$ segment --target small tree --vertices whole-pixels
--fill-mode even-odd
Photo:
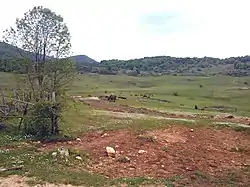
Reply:
[[[37,124],[48,123],[47,120],[35,119],[38,118],[51,118],[51,134],[59,134],[58,121],[59,114],[62,110],[63,97],[65,92],[64,88],[71,82],[75,76],[75,64],[66,58],[70,53],[71,44],[70,39],[71,39],[69,31],[61,16],[53,12],[49,9],[41,6],[37,6],[25,13],[23,19],[16,19],[16,25],[5,31],[4,40],[5,42],[15,46],[18,52],[17,58],[22,60],[22,70],[24,74],[19,81],[19,87],[24,88],[27,88],[23,91],[30,96],[26,98],[27,101],[35,103],[35,108],[31,109],[32,121],[35,122],[40,122]],[[33,127],[38,128],[33,123]],[[43,133],[48,132],[43,129]],[[50,103],[44,104],[45,101]],[[43,114],[39,113],[41,110]],[[50,114],[44,113],[46,111]]]

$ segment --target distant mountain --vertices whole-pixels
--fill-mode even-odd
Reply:
[[[9,57],[17,56],[19,53],[17,48],[13,46],[3,42],[0,42],[0,59],[6,58]]]
[[[22,54],[23,52],[21,49],[18,49],[16,47],[6,43],[2,42],[0,42],[0,59],[2,59],[8,57],[17,57],[19,54],[20,50],[21,50]],[[78,55],[69,57],[69,58],[78,64],[82,65],[95,64],[100,64],[97,61],[85,55]],[[31,53],[29,54],[32,56],[34,56]]]
[[[95,67],[99,65],[99,64],[100,63],[95,60],[85,55],[75,55],[77,56],[72,56],[68,58],[76,63],[77,70],[80,72],[91,72],[93,67]]]
[[[100,63],[95,60],[85,55],[77,55],[75,56],[71,56],[70,59],[74,61],[78,64],[98,64]]]
[[[0,42],[0,71],[10,71],[18,69],[18,67],[16,67],[16,64],[13,64],[17,57],[20,56],[20,51],[22,54],[26,53],[26,55],[25,56],[30,58],[31,60],[35,60],[35,55],[29,52],[26,52],[11,45],[3,42]],[[91,68],[99,65],[99,62],[85,55],[75,55],[77,56],[73,56],[69,57],[69,59],[75,62],[78,71],[90,72],[93,69]]]
[[[6,43],[2,42],[0,42],[0,71],[8,72],[19,71],[20,69],[21,60],[20,62],[18,59],[19,58],[21,58],[21,53],[30,58],[30,59],[34,59],[35,57],[35,55],[29,52],[21,50],[16,47]]]
[[[20,57],[20,58],[22,57],[29,58],[29,59],[34,61],[35,59],[35,54],[31,52],[26,51],[9,44],[8,44],[4,42],[0,42],[0,60],[7,59],[14,59],[14,57],[16,61],[16,58]],[[45,58],[50,59],[52,58],[47,56],[47,57]]]

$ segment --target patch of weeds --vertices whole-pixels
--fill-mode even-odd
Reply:
[[[85,171],[82,171],[85,165],[84,158],[83,154],[78,152],[74,150],[70,150],[72,154],[80,154],[83,158],[83,162],[79,162],[74,156],[70,155],[68,158],[59,156],[53,157],[51,153],[52,152],[39,154],[34,155],[34,159],[29,162],[25,165],[27,172],[28,177],[36,177],[37,180],[46,181],[52,183],[70,184],[75,185],[98,186],[102,186],[106,182],[105,178],[97,175],[94,175]]]
[[[230,152],[237,152],[242,153],[247,152],[247,149],[246,149],[242,147],[232,147],[230,150]]]
[[[168,152],[169,148],[166,146],[165,146],[161,149],[165,152]]]
[[[139,135],[137,138],[142,141],[145,142],[154,143],[156,141],[156,137],[155,136],[143,135]]]
[[[82,158],[82,160],[86,162],[90,159],[90,155],[87,153],[86,152],[75,149],[70,148],[69,151],[70,156],[75,158],[76,157],[78,156]]]
[[[174,183],[172,181],[168,181],[165,183],[165,187],[175,187]]]
[[[237,186],[235,179],[235,177],[230,176],[226,176],[224,177],[216,179],[218,180],[213,181],[213,183],[222,186],[220,185],[226,186],[224,185],[232,187],[234,186]]]
[[[179,176],[174,176],[169,178],[168,178],[164,180],[164,183],[166,187],[175,187],[175,183],[176,183],[180,182],[183,177]]]
[[[131,131],[138,132],[143,132],[141,133],[148,131],[148,130],[152,130],[156,129],[165,128],[169,127],[172,122],[161,119],[156,119],[158,120],[147,118],[149,119],[141,119],[133,120],[133,123],[129,124],[129,127]],[[126,128],[128,128],[127,126]]]
[[[250,128],[246,127],[242,127],[238,126],[239,127],[233,126],[235,127],[231,127],[237,132],[246,132],[244,133],[250,134]]]
[[[110,186],[114,185],[117,186],[117,184],[126,184],[130,187],[139,187],[145,185],[151,185],[151,184],[156,186],[159,185],[163,184],[167,181],[164,179],[155,179],[143,177],[136,177],[134,178],[122,178],[111,181],[109,185]]]
[[[0,154],[0,168],[7,168],[15,166],[24,165],[24,169],[17,171],[0,172],[0,177],[16,174],[20,175],[24,175],[31,178],[35,176],[35,182],[44,181],[51,183],[70,184],[74,185],[97,186],[103,186],[108,182],[106,178],[102,176],[95,175],[82,170],[85,168],[85,157],[87,160],[88,155],[82,152],[79,152],[75,150],[71,150],[72,155],[66,158],[65,157],[61,158],[57,153],[56,157],[52,156],[52,152],[45,153],[36,151],[37,150],[33,147],[30,148],[22,147]],[[84,161],[80,162],[73,156],[80,154],[83,160]]]
[[[197,171],[193,174],[196,174],[194,175],[201,179],[210,180],[210,177],[206,174],[200,171]]]
[[[175,183],[181,182],[182,177],[180,176],[173,176],[173,177],[161,179],[148,178],[144,177],[126,178],[121,178],[113,180],[109,182],[109,186],[116,185],[114,186],[118,186],[118,184],[122,184],[122,185],[126,184],[130,187],[138,187],[146,185],[150,185],[157,186],[157,185],[161,186],[163,185],[167,187],[174,187],[175,185]]]
[[[213,125],[215,127],[213,128],[219,129],[230,128],[230,125],[228,124],[217,124]]]
[[[226,174],[218,178],[214,178],[212,182],[211,180],[212,183],[216,184],[216,186],[242,186],[242,185],[243,183],[247,184],[249,181],[250,167],[247,167],[242,169],[232,170],[228,171]],[[244,186],[249,186],[247,185],[243,185]]]
[[[0,176],[7,176],[13,174],[22,174],[25,172],[27,164],[32,160],[34,159],[34,154],[36,154],[37,153],[35,149],[32,147],[19,147],[21,148],[12,149],[7,151],[1,152],[0,157],[0,168],[8,168],[15,167],[24,166],[24,168],[20,170],[11,170],[6,172],[2,172],[1,171]]]
[[[138,187],[147,181],[148,181],[148,179],[143,177],[138,177],[136,178],[123,178],[117,179],[111,182],[110,185],[124,184],[124,183],[131,187],[133,186],[134,187]]]
[[[7,130],[0,131],[0,146],[13,146],[17,145],[21,142],[31,140],[34,138],[30,136],[27,136],[23,135],[18,132],[15,131],[15,129],[12,131],[11,132],[8,128]]]
[[[173,96],[179,96],[178,92],[173,92]]]
[[[25,182],[30,186],[35,186],[39,184],[40,185],[42,185],[47,186],[44,184],[47,184],[43,181],[39,181],[34,179],[30,179]]]
[[[75,140],[75,138],[68,135],[60,135],[56,136],[46,137],[39,138],[36,140],[40,140],[44,143],[48,143],[59,142],[65,142]]]

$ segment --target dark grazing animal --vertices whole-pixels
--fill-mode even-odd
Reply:
[[[115,102],[117,98],[117,96],[113,94],[112,94],[108,96],[108,101],[113,102]]]

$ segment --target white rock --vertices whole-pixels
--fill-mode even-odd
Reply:
[[[190,129],[191,132],[195,131],[193,130],[195,129]]]
[[[76,138],[76,141],[81,141],[81,139],[80,138]]]
[[[69,156],[69,152],[68,149],[66,149],[62,147],[61,147],[57,149],[59,150],[58,151],[61,156],[65,156],[68,157]]]
[[[57,156],[57,152],[53,152],[52,155],[53,157]]]
[[[109,134],[105,133],[100,137],[104,137],[109,136],[107,135]]]
[[[92,100],[96,101],[100,101],[101,100],[97,97],[87,97],[85,98],[81,98],[81,101],[88,101]]]
[[[79,156],[74,157],[78,160],[82,160],[83,159]]]
[[[106,151],[109,157],[110,156],[115,156],[116,150],[115,152],[114,148],[110,147],[106,147]]]
[[[144,150],[140,150],[139,149],[138,154],[142,154],[147,152]]]
[[[80,98],[77,100],[81,101],[85,101],[85,99],[84,98]]]

